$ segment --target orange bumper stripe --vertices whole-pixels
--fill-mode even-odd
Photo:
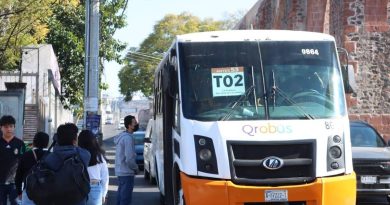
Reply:
[[[243,186],[234,184],[230,181],[224,180],[212,180],[193,178],[181,173],[181,178],[186,204],[187,205],[242,205],[247,202],[265,202],[265,190],[288,190],[288,201],[306,201],[306,205],[355,205],[356,191],[356,181],[355,174],[331,177],[323,178],[318,179],[312,183],[301,185],[296,185],[272,187]]]

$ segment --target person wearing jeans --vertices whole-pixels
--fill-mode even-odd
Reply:
[[[119,134],[114,138],[114,142],[116,146],[115,165],[115,173],[118,178],[119,184],[118,183],[117,201],[116,205],[127,205],[131,204],[132,199],[132,195],[134,184],[134,175],[136,175],[138,171],[138,166],[136,163],[136,156],[133,135],[132,137],[133,132],[138,131],[138,124],[134,116],[129,115],[124,118],[124,123],[127,130]]]
[[[97,181],[91,181],[91,189],[88,196],[87,205],[102,205],[104,200],[105,200],[105,197],[103,197],[103,188],[101,182]]]
[[[17,196],[15,185],[15,184],[11,183],[13,184],[1,184],[0,187],[0,205],[7,205],[7,197],[9,200],[11,205],[17,205],[17,204],[16,200]]]
[[[117,205],[130,204],[132,200],[132,194],[128,194],[133,192],[134,182],[134,175],[132,176],[118,176],[118,188]]]
[[[108,180],[109,176],[108,172],[108,168],[105,156],[104,155],[104,150],[100,146],[95,135],[91,131],[87,130],[80,131],[78,138],[78,143],[79,147],[83,148],[89,151],[91,155],[91,159],[89,163],[88,169],[88,173],[90,178],[90,190],[87,201],[87,205],[102,205],[105,201],[108,189]]]

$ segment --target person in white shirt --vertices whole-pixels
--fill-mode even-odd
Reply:
[[[104,154],[104,150],[100,146],[95,136],[90,130],[84,130],[79,133],[78,139],[78,143],[79,147],[83,148],[89,151],[91,155],[91,159],[88,168],[88,173],[90,178],[91,188],[90,192],[88,196],[87,205],[102,205],[105,201],[107,195],[108,187],[108,183],[109,176],[107,162]]]

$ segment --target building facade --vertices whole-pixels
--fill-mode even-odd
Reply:
[[[22,47],[22,61],[21,74],[19,71],[9,72],[4,71],[0,73],[0,90],[6,90],[4,82],[21,82],[26,83],[25,94],[23,128],[23,139],[28,142],[32,141],[33,137],[37,131],[43,131],[47,133],[51,136],[55,133],[58,125],[68,122],[73,122],[73,115],[71,111],[64,109],[59,98],[61,94],[60,72],[56,56],[51,45],[36,45],[36,46]]]

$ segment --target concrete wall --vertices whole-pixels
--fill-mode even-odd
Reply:
[[[368,122],[378,129],[385,139],[390,140],[390,29],[390,0],[384,0],[286,0],[259,0],[236,27],[239,29],[278,29],[301,30],[320,32],[327,33],[334,36],[338,47],[342,47],[347,49],[349,53],[349,64],[353,64],[359,89],[356,94],[347,96],[349,114],[351,119],[363,120]],[[347,62],[345,58],[342,58],[343,63]]]
[[[22,82],[28,83],[25,90],[26,94],[24,112],[24,122],[25,124],[23,132],[23,139],[30,142],[37,131],[45,131],[51,136],[55,133],[58,126],[66,122],[73,122],[73,116],[72,111],[64,109],[60,101],[61,86],[58,63],[53,49],[51,45],[43,44],[45,45],[38,45],[23,47],[22,64]],[[4,72],[0,72],[0,91],[5,90],[5,86],[3,82],[19,82],[19,72]]]

